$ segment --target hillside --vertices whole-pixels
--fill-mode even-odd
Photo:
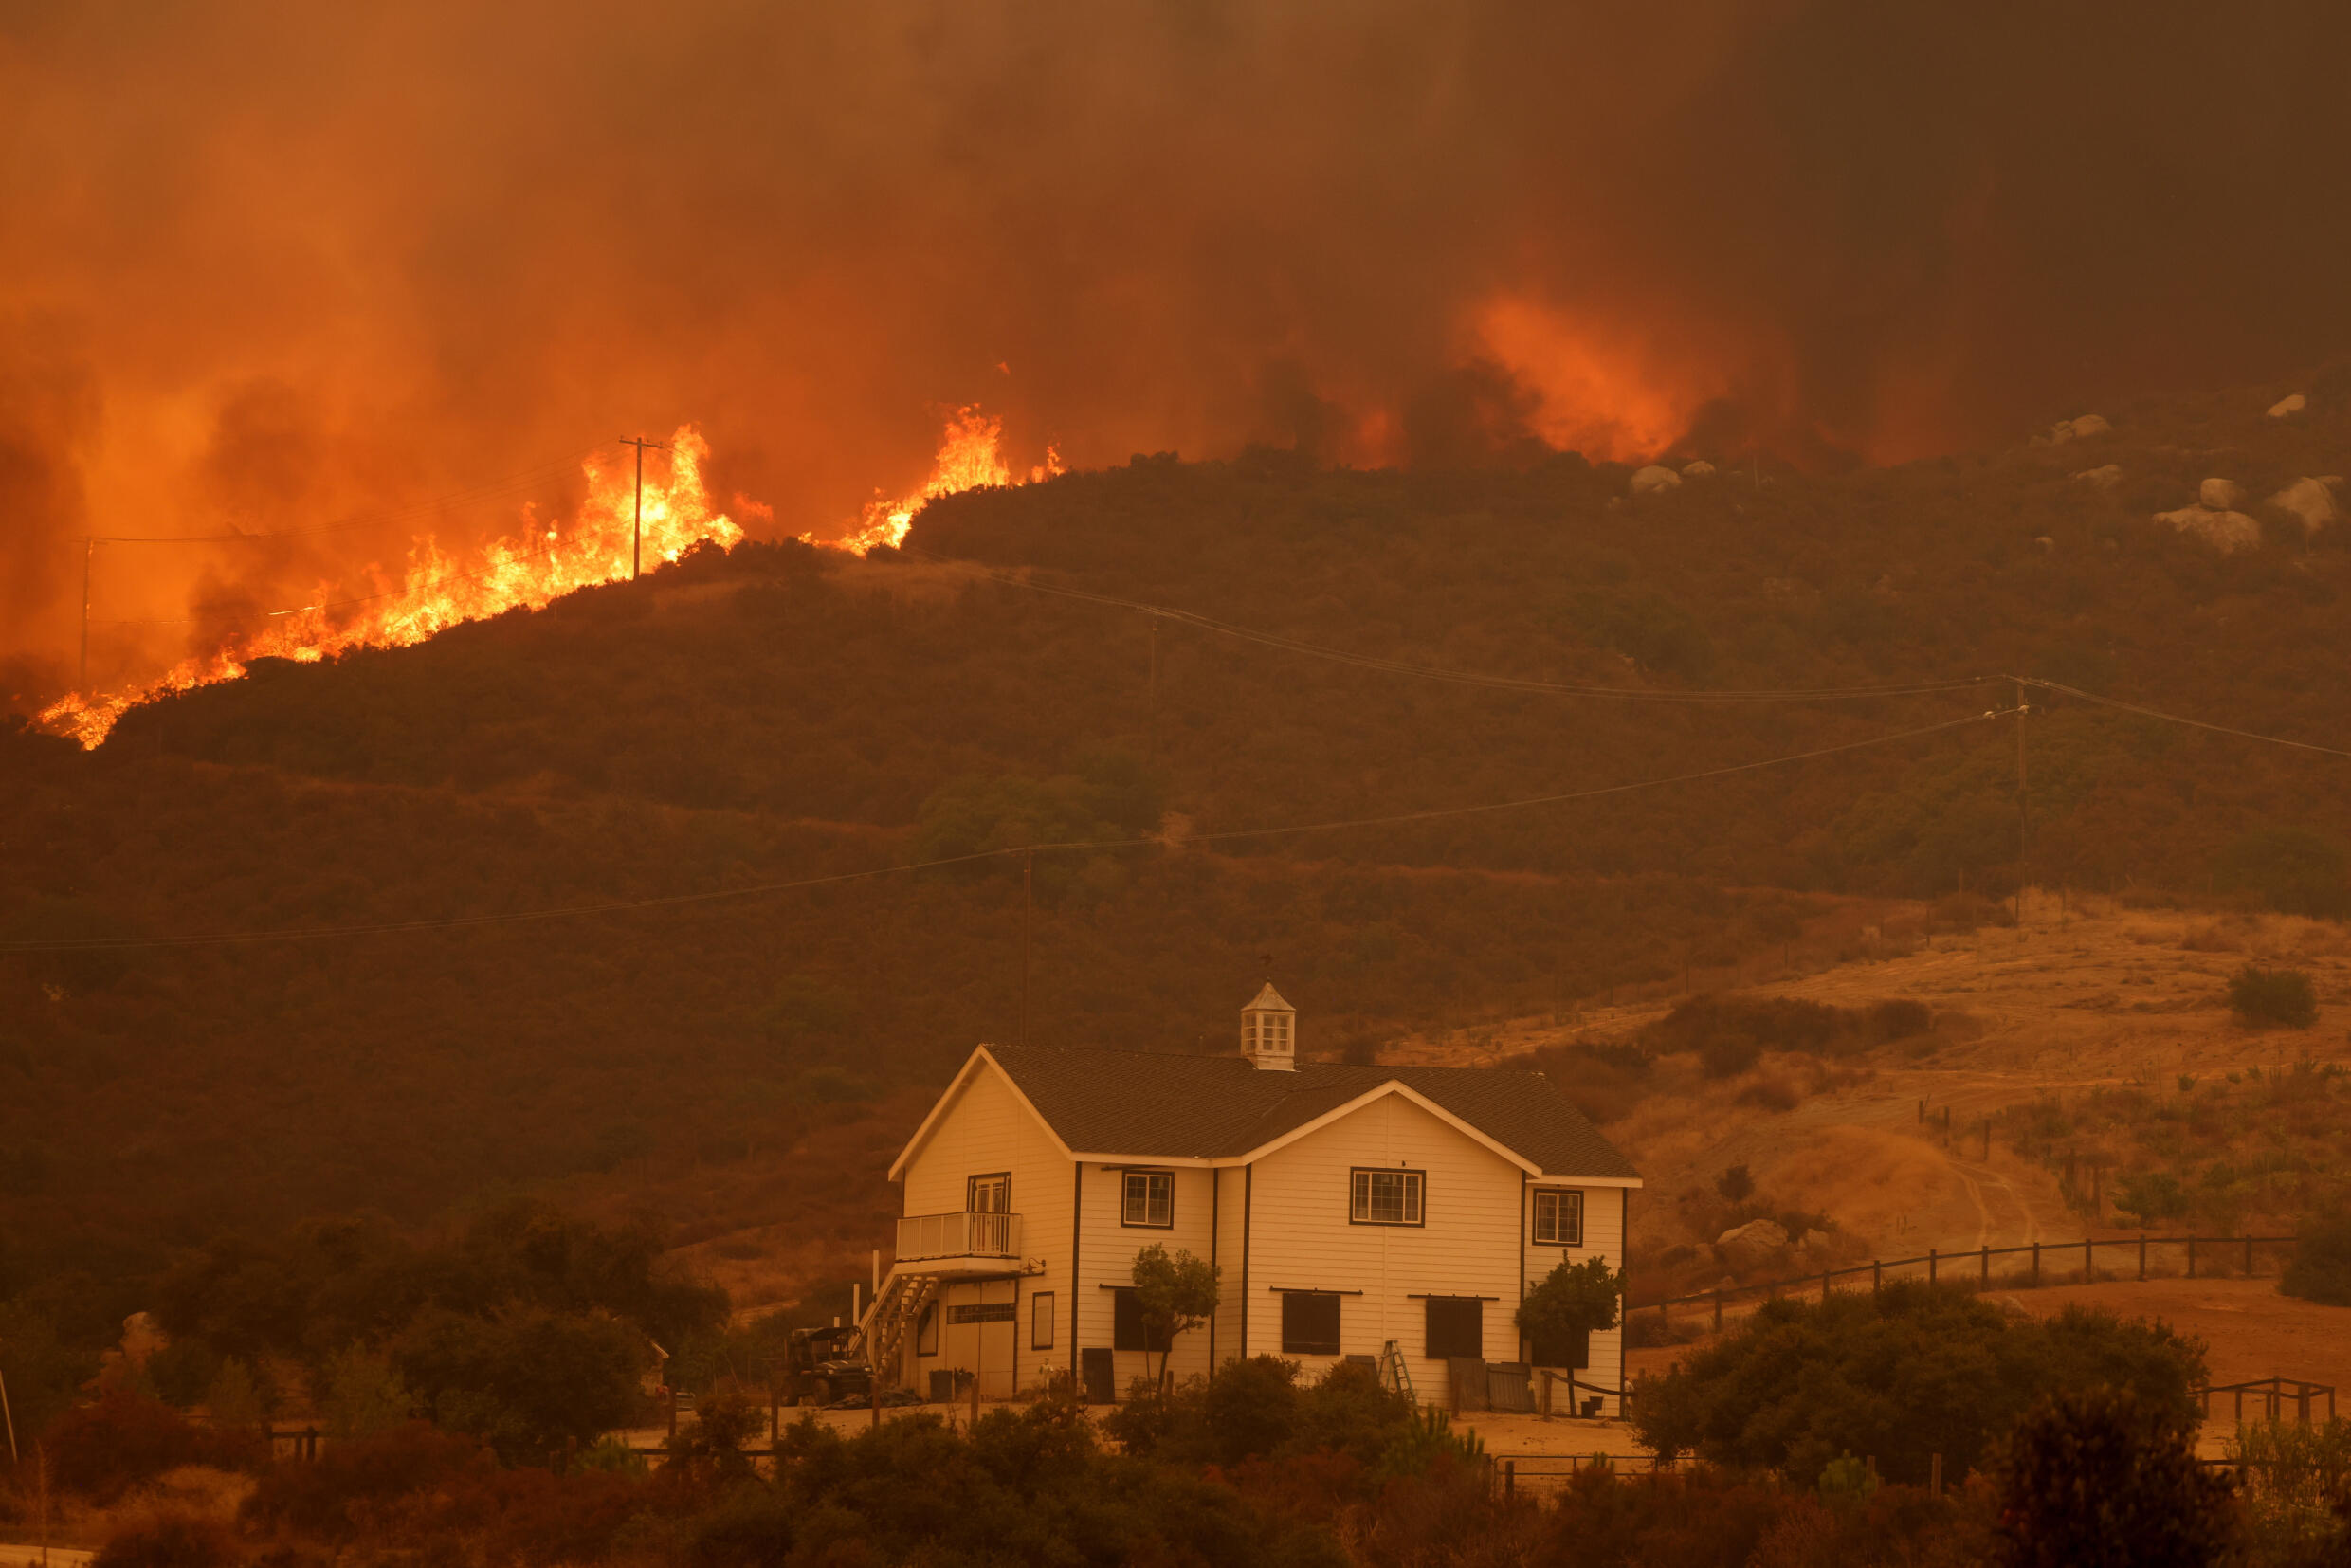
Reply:
[[[1538,1013],[1743,960],[1825,966],[1883,899],[2007,892],[2016,882],[2014,719],[1700,783],[1419,823],[1220,841],[1212,834],[1493,804],[1813,752],[2009,706],[2007,686],[1855,702],[1680,706],[1498,690],[1364,668],[1002,580],[1003,575],[1191,611],[1280,637],[1419,665],[1681,693],[2027,673],[2246,729],[2328,742],[2351,733],[2335,672],[2351,564],[2340,526],[2310,538],[2255,501],[2269,541],[2229,556],[2148,520],[2222,473],[2259,498],[2299,475],[2351,469],[2351,410],[2324,389],[2303,420],[2263,419],[2273,388],[2110,414],[2116,429],[2094,440],[1837,475],[1715,473],[1661,496],[1628,497],[1625,471],[1561,454],[1522,472],[1330,473],[1267,452],[1210,465],[1162,459],[934,503],[904,554],[860,561],[794,545],[750,545],[396,650],[282,666],[133,712],[96,754],[27,733],[2,738],[0,928],[12,940],[390,925],[758,887],[1030,842],[1172,840],[1036,859],[1027,1030],[1032,1039],[1216,1049],[1267,959],[1307,1016],[1309,1049],[1368,1051],[1411,1034]],[[930,1087],[972,1042],[1022,1031],[1018,857],[958,870],[890,875],[577,918],[0,959],[0,1296],[85,1269],[101,1318],[175,1247],[218,1230],[372,1206],[416,1223],[519,1187],[666,1215],[688,1242],[763,1225],[775,1295],[862,1258],[889,1198],[879,1173]],[[2030,874],[2046,887],[2145,889],[2339,913],[2351,820],[2340,761],[2036,697]],[[2123,471],[2111,490],[2069,477],[2108,462]]]

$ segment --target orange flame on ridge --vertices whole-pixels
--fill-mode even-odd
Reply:
[[[270,657],[315,663],[360,646],[411,646],[462,622],[486,618],[518,607],[538,608],[564,593],[629,576],[635,507],[634,468],[615,453],[595,453],[583,461],[589,495],[568,526],[539,520],[533,506],[522,508],[523,530],[483,546],[471,566],[445,553],[429,536],[413,541],[398,582],[371,567],[374,594],[337,599],[330,584],[320,584],[309,605],[270,613],[267,627],[238,637],[231,647],[185,659],[153,682],[110,691],[70,693],[39,713],[37,723],[95,749],[127,709],[161,696],[243,677],[251,659]],[[649,561],[675,561],[692,545],[707,541],[731,550],[744,530],[712,506],[700,472],[709,446],[690,424],[674,432],[666,479],[647,478],[644,494],[643,553]]]
[[[913,518],[928,501],[969,489],[1037,483],[1066,471],[1058,451],[1048,445],[1045,462],[1030,468],[1026,479],[1017,479],[1001,454],[1002,419],[982,413],[975,404],[959,408],[947,423],[929,480],[919,493],[897,500],[879,499],[866,505],[857,525],[837,540],[821,540],[811,535],[800,535],[801,542],[831,545],[862,556],[875,548],[899,546],[908,533]]]

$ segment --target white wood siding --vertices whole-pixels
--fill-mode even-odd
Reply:
[[[1156,1243],[1171,1252],[1186,1251],[1209,1259],[1212,1243],[1213,1172],[1204,1168],[1175,1168],[1173,1228],[1129,1227],[1122,1223],[1123,1169],[1088,1162],[1084,1167],[1084,1190],[1080,1231],[1080,1260],[1083,1283],[1077,1304],[1076,1344],[1087,1348],[1115,1348],[1115,1295],[1107,1286],[1131,1285],[1135,1255]],[[1177,1381],[1209,1371],[1209,1334],[1205,1325],[1175,1340],[1167,1369]],[[1121,1399],[1131,1380],[1157,1370],[1157,1356],[1123,1350],[1113,1356],[1117,1388]],[[1167,1170],[1139,1159],[1131,1163],[1135,1170]]]
[[[1625,1188],[1584,1186],[1574,1176],[1529,1177],[1527,1189],[1575,1190],[1583,1192],[1583,1245],[1571,1247],[1534,1243],[1531,1195],[1523,1220],[1526,1288],[1533,1289],[1562,1259],[1577,1265],[1597,1256],[1620,1271],[1625,1264]],[[1621,1386],[1623,1367],[1621,1316],[1619,1328],[1591,1336],[1589,1368],[1577,1374],[1578,1380],[1613,1389]],[[1567,1390],[1563,1383],[1555,1391],[1555,1410],[1563,1414]],[[1605,1396],[1602,1411],[1610,1416],[1620,1413],[1616,1397]],[[1506,1358],[1489,1347],[1488,1359]],[[1519,1358],[1515,1349],[1508,1358]],[[1540,1397],[1540,1378],[1536,1396]]]
[[[1244,1346],[1243,1309],[1248,1283],[1245,1278],[1246,1205],[1249,1176],[1246,1166],[1219,1168],[1214,1174],[1218,1189],[1216,1251],[1221,1272],[1219,1304],[1214,1333],[1213,1357],[1218,1365],[1261,1348],[1254,1345]]]
[[[960,1088],[903,1173],[903,1214],[916,1215],[958,1212],[966,1207],[969,1177],[1002,1172],[1011,1175],[1011,1210],[1021,1216],[1021,1256],[1044,1262],[1044,1272],[1011,1281],[988,1281],[984,1292],[975,1285],[949,1285],[939,1297],[941,1320],[937,1355],[910,1355],[909,1386],[926,1395],[931,1370],[977,1367],[983,1374],[983,1395],[998,1398],[1037,1382],[1045,1362],[1069,1366],[1071,1163],[994,1067],[983,1065]],[[1004,1302],[1010,1297],[1016,1306],[1010,1333],[1003,1324],[955,1325],[944,1322],[951,1304]],[[1051,1290],[1057,1318],[1052,1351],[1030,1349],[1030,1295]]]
[[[1422,1400],[1439,1403],[1447,1397],[1446,1365],[1424,1355],[1426,1295],[1484,1296],[1484,1349],[1487,1359],[1516,1358],[1515,1311],[1521,1283],[1521,1169],[1399,1095],[1391,1094],[1256,1161],[1251,1221],[1248,1342],[1251,1353],[1282,1354],[1280,1288],[1361,1291],[1341,1298],[1341,1353],[1376,1356],[1389,1339],[1396,1341]],[[1426,1174],[1422,1226],[1351,1224],[1351,1171],[1358,1167],[1418,1169]],[[1314,1374],[1333,1363],[1334,1357],[1297,1357]]]

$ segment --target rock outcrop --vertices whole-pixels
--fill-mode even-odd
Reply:
[[[1631,493],[1636,496],[1672,490],[1683,483],[1682,476],[1669,467],[1652,465],[1637,470],[1631,475],[1630,483]]]
[[[2119,486],[2123,478],[2123,472],[2118,465],[2108,464],[2099,467],[2076,472],[2071,477],[2076,481],[2089,483],[2101,489],[2111,490]]]
[[[2334,487],[2343,483],[2341,476],[2308,477],[2305,476],[2268,498],[2269,504],[2292,516],[2301,523],[2306,535],[2313,535],[2339,519],[2340,513]]]
[[[1681,472],[1684,478],[1699,478],[1713,475],[1716,471],[1715,465],[1704,459],[1691,461],[1682,468]]]
[[[1789,1245],[1789,1234],[1783,1227],[1769,1219],[1758,1219],[1722,1232],[1715,1246],[1729,1260],[1735,1263],[1753,1263],[1778,1252]]]
[[[2156,515],[2156,520],[2168,524],[2182,533],[2193,535],[2225,555],[2258,546],[2262,538],[2259,522],[2251,516],[2237,511],[2196,505]]]
[[[2057,422],[2046,434],[2033,437],[2033,445],[2059,445],[2104,435],[2111,431],[2112,427],[2105,417],[2093,413]]]
[[[2216,511],[2225,511],[2234,508],[2243,496],[2242,487],[2233,482],[2223,478],[2206,478],[2199,485],[2198,502],[2204,508]]]
[[[2281,399],[2267,410],[2267,417],[2273,419],[2284,419],[2292,417],[2304,411],[2307,406],[2307,400],[2305,394],[2297,392]]]

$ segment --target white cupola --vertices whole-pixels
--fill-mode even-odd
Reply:
[[[1241,1053],[1258,1069],[1295,1071],[1295,1009],[1283,998],[1268,980],[1242,1013]]]

